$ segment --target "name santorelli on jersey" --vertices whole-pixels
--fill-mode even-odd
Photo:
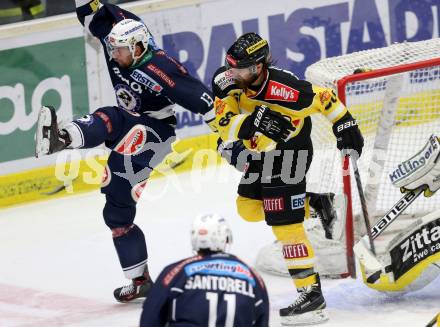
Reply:
[[[185,284],[184,288],[188,290],[193,289],[197,289],[213,291],[224,291],[230,293],[237,293],[254,298],[255,296],[253,286],[249,283],[244,280],[227,277],[220,276],[204,275],[194,275],[196,276],[189,277]]]
[[[260,89],[255,91],[249,89],[243,90],[224,81],[232,79],[228,70],[219,71],[214,77],[214,91],[216,98],[215,104],[216,114],[216,121],[221,138],[225,141],[236,141],[241,125],[248,114],[252,113],[257,105],[266,105],[272,110],[280,113],[289,120],[296,129],[293,136],[298,136],[301,132],[305,121],[311,114],[322,113],[332,124],[341,118],[347,111],[345,107],[339,100],[332,90],[315,86],[305,80],[300,80],[290,72],[271,66]]]

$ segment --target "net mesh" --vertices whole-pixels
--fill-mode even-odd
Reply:
[[[365,140],[365,148],[358,164],[364,186],[370,184],[376,187],[375,194],[370,194],[367,189],[366,194],[373,206],[369,212],[376,218],[386,213],[401,196],[400,192],[390,182],[389,173],[401,162],[413,156],[422,149],[431,134],[440,134],[440,66],[434,65],[425,68],[412,70],[407,72],[347,83],[345,90],[346,105],[357,120]],[[373,70],[424,61],[440,57],[440,38],[421,42],[396,44],[386,48],[363,51],[340,57],[325,59],[309,67],[306,73],[306,78],[315,84],[336,89],[337,80],[353,73],[355,69],[366,68]],[[315,149],[314,161],[310,170],[308,185],[309,189],[316,192],[333,192],[342,196],[342,167],[340,154],[336,149],[335,140],[329,123],[320,115],[314,115],[312,137]],[[407,209],[406,214],[412,216],[419,216],[440,208],[439,194],[431,198],[419,198]],[[354,179],[352,178],[353,211],[355,216],[360,216],[361,208]],[[396,95],[391,120],[384,120],[384,108],[390,107],[390,99]],[[399,77],[398,92],[394,94],[389,92],[392,78]],[[381,160],[384,160],[383,169],[374,169]],[[387,129],[386,137],[390,139],[384,142],[381,138],[385,138],[381,130]],[[385,143],[384,149],[377,148],[377,142]]]
[[[386,68],[428,60],[440,57],[440,38],[425,41],[397,43],[384,48],[372,49],[353,53],[337,57],[325,58],[307,68],[305,75],[307,80],[317,85],[323,86],[336,89],[336,82],[343,77],[353,74],[356,69],[365,68],[376,70]]]

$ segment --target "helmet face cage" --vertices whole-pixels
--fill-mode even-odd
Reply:
[[[115,25],[105,40],[106,48],[108,54],[112,59],[112,54],[117,48],[126,47],[128,48],[134,61],[136,61],[140,58],[151,48],[156,49],[157,47],[154,42],[154,40],[146,25],[141,22],[130,19],[124,19]],[[144,51],[138,56],[135,55],[136,46],[140,41],[144,47]]]
[[[228,69],[235,68],[246,68],[255,65],[259,63],[266,63],[268,59],[269,55],[269,46],[267,41],[263,39],[257,34],[252,32],[243,35],[236,40],[232,46],[228,49],[227,54],[225,60],[225,65]]]
[[[207,249],[216,252],[220,251],[224,252],[227,246],[232,243],[232,233],[225,219],[219,215],[215,214],[205,214],[197,217],[193,222],[191,232],[191,241],[193,250],[197,252],[202,249]]]

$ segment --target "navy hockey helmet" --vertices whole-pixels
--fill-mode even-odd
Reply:
[[[232,45],[228,50],[226,56],[225,64],[227,68],[246,68],[254,65],[260,63],[267,63],[269,60],[269,55],[270,55],[268,42],[260,37],[259,35],[253,32],[251,32],[243,35],[238,38]]]

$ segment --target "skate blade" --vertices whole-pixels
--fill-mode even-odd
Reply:
[[[281,316],[281,326],[305,326],[319,324],[323,323],[329,320],[329,318],[325,310],[321,309],[322,310],[317,310],[296,315],[290,316]]]
[[[51,127],[52,117],[51,110],[47,107],[43,106],[40,110],[38,116],[37,126],[36,133],[36,141],[35,156],[38,158],[48,154],[50,146],[50,140],[44,136],[43,131],[44,127]]]

